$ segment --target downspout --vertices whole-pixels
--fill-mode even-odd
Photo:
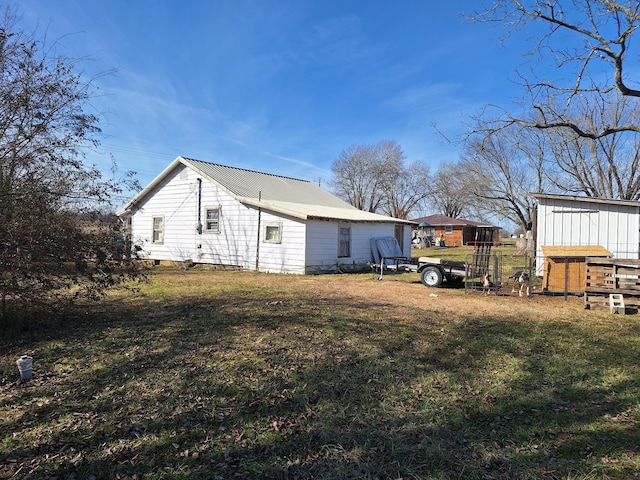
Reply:
[[[198,185],[197,194],[197,220],[196,229],[197,233],[196,240],[196,256],[198,257],[196,261],[200,261],[202,257],[202,241],[200,237],[203,231],[201,217],[202,210],[201,206],[202,202],[201,200],[202,196],[202,179],[198,177],[197,181]]]
[[[257,233],[256,256],[255,270],[257,271],[259,270],[259,266],[260,240],[261,218],[261,208],[262,207],[258,206],[258,216]],[[261,201],[261,192],[260,190],[258,200]]]
[[[199,178],[197,180],[198,184],[197,201],[197,222],[196,229],[198,233],[198,234],[202,234],[201,210],[201,206],[202,184],[202,180],[203,179]]]

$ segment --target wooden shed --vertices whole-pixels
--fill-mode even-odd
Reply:
[[[582,293],[585,291],[586,265],[586,257],[595,257],[608,258],[613,255],[602,246],[598,245],[584,245],[580,246],[542,246],[542,250],[544,257],[543,286],[543,291],[554,293]]]

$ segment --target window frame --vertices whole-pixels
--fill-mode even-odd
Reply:
[[[209,206],[205,207],[204,217],[205,221],[204,230],[205,233],[214,234],[219,234],[221,231],[221,206]],[[215,210],[218,212],[217,217],[217,227],[214,229],[209,227],[209,220],[208,216],[210,211],[214,211]]]
[[[264,224],[263,237],[263,243],[282,244],[282,222],[268,222]],[[273,239],[269,239],[268,230],[268,229],[272,228],[277,228],[278,233],[277,238]]]
[[[453,232],[453,226],[451,225],[445,225],[444,233],[447,234],[452,234]]]
[[[152,216],[152,244],[160,245],[164,244],[165,228],[165,216]],[[159,228],[156,228],[156,221],[159,220],[160,224]],[[155,236],[158,231],[158,237]]]
[[[338,258],[350,258],[352,253],[352,232],[351,225],[345,224],[338,224]],[[344,240],[342,234],[343,230],[346,230],[348,233],[348,237],[346,241],[346,245],[343,244]]]

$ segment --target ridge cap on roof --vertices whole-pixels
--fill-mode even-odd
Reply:
[[[241,171],[253,173],[273,177],[281,178],[289,180],[292,180],[309,183],[313,183],[311,181],[292,177],[254,170],[249,169],[240,167],[237,167],[201,160],[183,156],[180,157],[187,161],[193,162],[197,162],[220,167]]]

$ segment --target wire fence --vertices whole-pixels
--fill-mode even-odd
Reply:
[[[488,253],[475,253],[467,255],[466,260],[465,290],[469,291],[474,290],[482,290],[488,293],[494,292],[498,294],[520,294],[520,285],[526,282],[526,286],[530,286],[533,282],[535,269],[530,258],[525,256],[505,255],[499,251]]]
[[[516,254],[505,255],[502,251],[494,249],[487,253],[482,253],[482,247],[476,252],[467,256],[467,274],[464,287],[468,290],[476,290],[487,289],[482,277],[489,275],[491,286],[499,294],[521,294],[518,281],[524,272],[532,292],[539,294],[573,296],[581,296],[585,294],[586,278],[586,258],[597,258],[636,261],[640,259],[640,246],[634,243],[617,243],[601,245],[556,245],[539,247],[532,256],[533,248],[528,249],[524,248]]]

